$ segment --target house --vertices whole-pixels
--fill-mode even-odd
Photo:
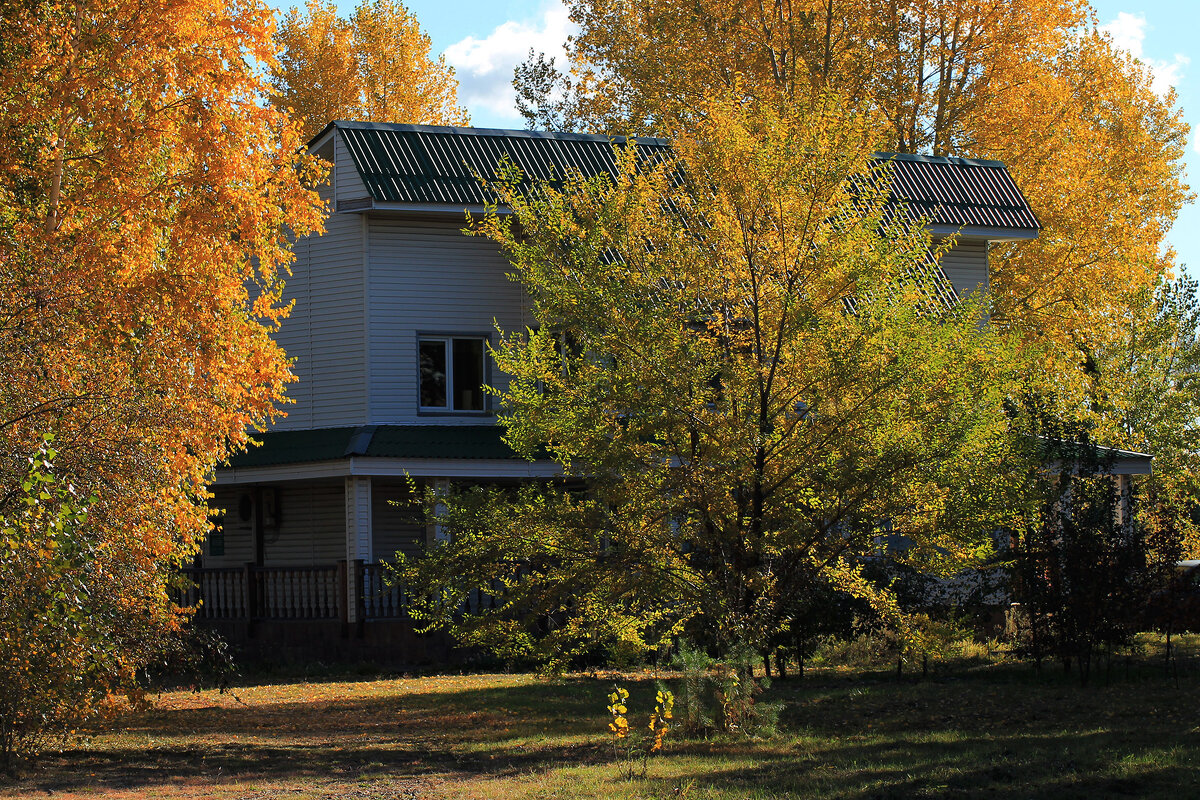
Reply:
[[[594,174],[615,169],[612,140],[603,136],[333,121],[311,141],[309,149],[333,164],[331,182],[321,190],[332,211],[324,235],[299,240],[287,296],[296,302],[277,339],[294,360],[298,381],[287,390],[294,402],[256,447],[217,471],[214,491],[219,529],[207,540],[194,575],[203,604],[198,615],[234,634],[282,644],[324,641],[335,650],[348,632],[402,649],[427,646],[405,630],[401,591],[385,587],[378,563],[398,551],[414,552],[438,534],[404,505],[411,497],[410,483],[438,486],[453,480],[511,482],[556,476],[556,464],[520,460],[502,443],[490,399],[479,387],[506,382],[490,366],[485,347],[496,340],[496,326],[513,330],[533,323],[521,287],[505,278],[509,266],[493,242],[463,235],[464,211],[482,212],[489,198],[476,176],[491,175],[504,155],[533,179],[552,179],[571,167]],[[891,154],[893,196],[928,219],[934,237],[958,237],[939,263],[954,299],[988,286],[988,243],[1034,238],[1040,229],[1036,217],[1001,162]],[[652,160],[669,148],[665,139],[637,139],[639,155]],[[306,619],[307,626],[281,624]]]

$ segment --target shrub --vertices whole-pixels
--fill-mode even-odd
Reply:
[[[109,705],[113,692],[124,689],[129,696],[137,698],[136,674],[165,638],[147,622],[157,617],[144,611],[152,593],[143,587],[141,592],[113,567],[121,561],[105,557],[108,543],[92,534],[88,520],[89,499],[79,498],[73,488],[53,472],[54,451],[48,439],[28,464],[24,477],[0,509],[0,768],[12,774],[19,761],[37,753],[46,745],[64,739],[82,723]]]
[[[756,738],[768,738],[776,732],[783,704],[762,702],[759,697],[770,685],[769,679],[756,677],[754,673],[757,655],[751,648],[744,646],[735,647],[723,660],[714,659],[702,650],[686,642],[681,644],[674,662],[683,672],[680,685],[679,716],[683,730],[688,734],[697,735],[718,731]]]
[[[675,700],[671,692],[660,687],[656,693],[656,704],[648,722],[649,738],[637,728],[631,728],[627,717],[629,694],[626,689],[614,685],[614,691],[609,694],[607,710],[611,718],[609,729],[615,757],[624,762],[626,778],[631,779],[638,773],[637,767],[640,762],[640,776],[644,777],[647,771],[649,757],[662,751],[667,733],[671,728]]]

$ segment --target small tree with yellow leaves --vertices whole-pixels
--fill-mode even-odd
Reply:
[[[623,761],[627,778],[632,779],[637,773],[636,768],[640,761],[640,776],[644,777],[648,769],[649,756],[662,752],[674,714],[674,696],[669,690],[659,688],[656,693],[654,711],[650,714],[647,727],[651,735],[646,736],[630,726],[628,718],[629,691],[619,686],[614,686],[613,692],[609,694],[607,710],[611,717],[609,728],[615,758]]]

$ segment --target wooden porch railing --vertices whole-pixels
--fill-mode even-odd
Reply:
[[[174,599],[181,606],[195,606],[197,619],[242,619],[246,617],[246,570],[241,568],[193,568],[181,570],[184,577],[192,582],[192,587],[176,590]]]
[[[361,578],[363,618],[368,620],[381,619],[396,619],[404,617],[408,599],[403,587],[389,582],[385,566],[378,563],[361,563]]]
[[[196,619],[261,621],[272,620],[338,620],[349,622],[405,619],[410,597],[403,587],[390,583],[384,564],[356,561],[340,561],[333,565],[298,567],[261,567],[250,564],[240,568],[185,568],[180,571],[190,586],[177,590],[175,599],[181,606],[196,606]],[[461,613],[474,613],[497,606],[496,597],[474,589],[461,608]]]
[[[305,620],[328,619],[339,619],[342,615],[340,609],[345,603],[339,595],[339,565],[314,567],[268,567],[254,568],[249,574],[253,576],[254,619],[301,619]]]
[[[345,563],[335,565],[306,567],[261,567],[250,565],[240,568],[188,568],[181,570],[183,577],[191,580],[192,586],[175,592],[179,605],[196,606],[196,617],[200,619],[225,620],[299,620],[340,619],[344,617],[345,597]]]

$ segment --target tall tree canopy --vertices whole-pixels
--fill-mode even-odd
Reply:
[[[1182,552],[1193,558],[1200,555],[1200,452],[1200,302],[1196,280],[1186,277],[1162,281],[1152,290],[1147,288],[1134,297],[1120,320],[1122,333],[1097,352],[1092,376],[1095,384],[1097,436],[1118,446],[1155,455],[1153,475],[1143,481],[1142,491],[1151,504],[1144,504],[1143,524],[1151,528],[1167,526],[1175,533]]]
[[[431,58],[431,42],[409,10],[397,0],[362,0],[348,20],[339,17],[333,1],[309,0],[303,12],[294,7],[284,16],[277,35],[282,54],[271,78],[272,102],[281,108],[290,108],[300,119],[304,137],[311,137],[332,119],[350,119],[419,124],[467,125],[467,111],[457,104],[457,81],[443,57]]]
[[[905,534],[912,547],[897,556],[933,570],[971,562],[997,523],[994,472],[1006,434],[1000,403],[1017,359],[994,328],[980,325],[980,304],[946,305],[939,271],[929,269],[930,240],[919,221],[884,214],[882,186],[871,186],[872,124],[834,93],[778,111],[737,100],[705,101],[701,124],[675,139],[679,162],[648,168],[627,148],[616,179],[569,177],[561,191],[545,184],[524,194],[512,185],[496,187],[512,215],[489,215],[477,230],[501,243],[530,297],[539,328],[507,334],[495,357],[513,380],[501,397],[508,442],[530,456],[543,447],[589,490],[587,497],[552,488],[441,499],[451,540],[408,566],[410,584],[435,587],[427,613],[474,641],[510,652],[558,659],[600,643],[641,649],[695,619],[697,629],[726,647],[738,640],[762,648],[797,622],[798,598],[828,583],[867,597],[885,613],[895,612],[886,596],[874,593],[856,570],[888,534]],[[499,610],[454,621],[457,600],[498,578],[506,584]]]
[[[571,0],[569,7],[582,32],[570,43],[571,71],[565,101],[546,100],[556,89],[534,62],[517,75],[524,107],[536,124],[539,113],[555,125],[618,132],[663,132],[694,117],[706,92],[734,90],[768,103],[785,105],[832,87],[875,110],[884,150],[1004,160],[1045,225],[1040,239],[993,249],[995,319],[1051,345],[1055,373],[1068,374],[1084,352],[1114,333],[1109,310],[1124,304],[1126,291],[1148,287],[1171,266],[1172,252],[1162,242],[1188,192],[1182,177],[1182,154],[1188,131],[1171,93],[1162,98],[1151,91],[1148,70],[1117,50],[1096,29],[1088,3],[1078,0],[801,0],[767,4],[737,0],[680,3],[669,0]]]
[[[169,629],[177,621],[164,591],[173,566],[190,555],[209,526],[205,501],[212,468],[273,415],[290,375],[288,359],[269,335],[288,308],[280,303],[281,279],[292,259],[288,232],[303,235],[321,228],[323,209],[309,183],[321,176],[314,163],[298,154],[300,142],[286,115],[260,103],[265,86],[264,66],[273,62],[272,11],[253,0],[77,0],[61,3],[0,3],[0,518],[25,513],[27,459],[53,433],[58,479],[93,497],[85,527],[93,573],[106,580],[81,592],[101,591],[130,615],[125,632]],[[130,670],[144,653],[121,653]]]

